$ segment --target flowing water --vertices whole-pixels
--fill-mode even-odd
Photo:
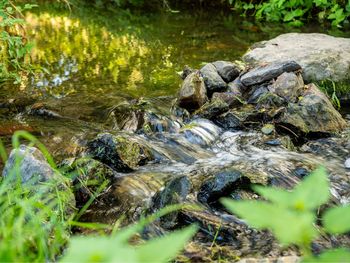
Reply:
[[[58,161],[64,158],[75,156],[80,150],[80,144],[100,132],[114,132],[111,119],[119,117],[115,106],[138,99],[146,101],[165,115],[169,112],[172,99],[176,96],[181,80],[178,73],[187,65],[198,69],[203,63],[218,60],[238,60],[252,43],[271,38],[281,33],[294,31],[307,32],[322,32],[340,36],[350,36],[339,31],[328,31],[318,25],[309,25],[297,30],[278,25],[257,24],[233,14],[211,13],[205,11],[138,15],[96,12],[92,9],[59,11],[50,9],[43,9],[26,15],[28,38],[34,40],[35,46],[32,53],[33,65],[41,68],[41,72],[20,86],[5,84],[0,88],[0,135],[9,145],[11,133],[15,130],[25,129],[33,133],[41,139]],[[251,182],[264,184],[268,183],[289,188],[299,181],[305,171],[310,171],[320,164],[326,165],[332,173],[333,196],[338,202],[347,203],[350,197],[350,173],[343,168],[344,160],[350,157],[348,130],[338,137],[309,142],[305,145],[292,148],[285,145],[272,145],[266,142],[274,139],[255,131],[224,131],[208,120],[198,120],[195,124],[184,126],[180,120],[171,132],[160,132],[153,134],[129,135],[139,142],[149,147],[158,157],[157,161],[141,167],[135,172],[117,175],[121,177],[114,186],[114,195],[119,199],[114,210],[108,205],[109,212],[114,211],[116,216],[126,212],[133,218],[137,218],[141,212],[151,204],[155,193],[161,191],[172,179],[186,176],[193,187],[189,199],[192,203],[203,181],[225,169],[235,169],[244,173]],[[232,223],[233,219],[216,212],[217,206],[213,205],[214,212],[210,214],[215,222],[225,220]],[[255,195],[243,187],[237,192],[229,192],[231,196],[237,198]],[[162,131],[164,127],[158,125],[156,131]],[[187,221],[194,216],[186,215]]]

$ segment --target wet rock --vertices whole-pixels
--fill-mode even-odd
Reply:
[[[238,117],[238,115],[233,112],[230,111],[228,112],[218,116],[214,121],[216,124],[226,130],[236,130],[242,128],[243,124],[243,120],[242,119]]]
[[[277,61],[281,62],[288,60],[295,60],[303,69],[303,78],[308,83],[315,81],[321,81],[326,79],[330,79],[337,82],[350,80],[350,39],[330,36],[325,34],[313,33],[290,33],[283,34],[273,39],[259,43],[243,56],[243,60],[248,63],[256,65],[263,63],[271,63]],[[323,43],[319,46],[317,43]]]
[[[136,137],[132,137],[127,135],[114,135],[107,133],[103,133],[98,135],[95,139],[88,143],[88,154],[93,158],[100,161],[105,164],[109,166],[116,171],[123,172],[127,172],[138,168],[138,166],[143,165],[149,161],[153,159],[153,157],[149,148],[139,142]]]
[[[350,158],[346,159],[346,161],[344,163],[345,168],[350,169]]]
[[[215,67],[218,73],[226,83],[228,83],[234,80],[239,75],[240,71],[239,67],[233,63],[225,61],[217,61],[212,63]]]
[[[261,130],[263,134],[267,135],[272,134],[275,130],[275,128],[273,124],[267,124],[263,126]]]
[[[285,113],[281,117],[280,122],[290,125],[296,128],[305,133],[314,132],[329,133],[333,133],[338,132],[344,129],[346,125],[345,121],[342,117],[339,112],[336,111],[332,104],[326,96],[313,84],[309,84],[304,92],[301,96],[301,98],[298,103],[290,103],[287,108]]]
[[[180,75],[180,77],[184,80],[185,80],[187,76],[194,72],[195,72],[195,70],[191,68],[187,65],[186,64],[183,70]]]
[[[239,94],[232,92],[215,92],[212,97],[212,100],[214,100],[218,99],[227,103],[230,108],[242,105],[244,101],[243,102],[243,98],[240,97]]]
[[[215,92],[221,92],[226,90],[227,89],[227,85],[225,81],[222,78],[217,71],[215,66],[211,63],[209,63],[199,70],[204,80],[207,91],[208,96],[211,97],[211,95]]]
[[[294,61],[283,61],[285,62],[272,63],[268,65],[258,67],[253,69],[241,76],[241,80],[244,85],[247,86],[251,86],[259,84],[273,79],[285,72],[290,72],[297,71],[301,69],[301,66]]]
[[[84,206],[91,198],[95,198],[99,202],[113,202],[113,195],[108,191],[108,187],[113,183],[118,176],[118,174],[108,166],[96,160],[89,158],[78,158],[80,159],[67,160],[63,163],[67,164],[65,166],[64,164],[66,172],[70,177],[73,181],[73,185],[78,208]]]
[[[238,95],[242,95],[242,93],[247,91],[248,89],[248,87],[244,86],[239,77],[238,77],[232,82],[228,83],[228,92],[232,92],[237,94]]]
[[[203,105],[201,108],[194,112],[194,116],[197,116],[201,118],[212,119],[221,114],[228,111],[229,110],[229,106],[226,102],[221,99],[217,98],[215,98]]]
[[[296,167],[298,168],[294,169],[293,174],[300,179],[304,178],[306,176],[310,173],[306,168],[302,167]]]
[[[67,215],[71,214],[75,208],[75,201],[74,196],[70,188],[70,183],[68,179],[61,175],[58,171],[53,169],[47,161],[43,154],[37,148],[24,145],[20,145],[20,148],[12,150],[2,173],[3,177],[9,177],[13,178],[15,184],[17,181],[17,176],[19,176],[23,186],[27,187],[31,192],[43,194],[43,199],[46,202],[50,202],[53,200],[47,199],[48,195],[51,194],[55,198],[59,198],[64,210]],[[59,211],[58,202],[56,199],[53,202],[58,204],[53,207]],[[16,168],[16,162],[18,162],[18,168]],[[57,193],[60,197],[56,197]]]
[[[197,109],[203,105],[208,99],[207,98],[207,93],[206,88],[204,84],[204,82],[198,71],[188,75],[184,81],[180,90],[178,98],[178,102],[179,106],[191,112]]]
[[[279,76],[276,80],[269,88],[270,91],[287,100],[287,101],[294,102],[301,92],[304,86],[304,83],[301,74],[296,74],[292,72],[285,72]]]
[[[162,191],[156,193],[152,199],[152,203],[151,208],[152,212],[155,212],[169,205],[180,204],[184,202],[191,189],[191,184],[188,178],[184,176],[173,179],[168,183],[167,183]],[[178,212],[174,212],[160,218],[160,222],[161,226],[167,229],[174,227],[177,223]]]
[[[242,178],[242,174],[236,170],[226,170],[217,174],[212,178],[203,183],[198,192],[197,197],[198,201],[204,204],[209,204],[217,201],[221,197],[227,195],[235,189],[233,188],[237,185],[237,181]]]

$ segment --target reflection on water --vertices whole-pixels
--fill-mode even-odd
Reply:
[[[180,84],[180,79],[177,73],[186,65],[196,68],[200,67],[203,63],[218,60],[237,60],[252,43],[269,38],[291,30],[277,25],[259,25],[246,21],[236,15],[205,13],[181,13],[177,14],[163,13],[139,16],[114,13],[104,14],[91,9],[58,11],[45,9],[26,14],[28,38],[33,40],[35,44],[32,54],[33,65],[43,69],[30,82],[26,89],[20,91],[17,86],[6,85],[0,88],[0,97],[7,101],[17,101],[17,96],[34,97],[34,101],[43,103],[50,109],[58,113],[63,118],[52,120],[44,120],[40,117],[17,114],[28,105],[26,101],[15,105],[16,111],[1,110],[0,119],[16,119],[15,125],[28,125],[47,142],[51,142],[50,137],[55,136],[70,137],[77,132],[93,130],[94,126],[98,131],[105,120],[108,109],[127,99],[145,97],[174,96]],[[299,30],[307,32],[323,32],[320,27],[309,26]]]

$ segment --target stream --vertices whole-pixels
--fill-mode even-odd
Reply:
[[[143,213],[159,209],[169,203],[181,202],[208,205],[208,210],[200,212],[184,211],[175,216],[171,214],[160,226],[152,225],[146,235],[153,235],[179,225],[199,223],[201,232],[195,245],[206,251],[215,237],[218,244],[228,247],[239,256],[260,253],[264,255],[283,255],[283,252],[268,232],[250,230],[238,219],[224,211],[217,199],[227,195],[235,199],[256,198],[256,194],[249,187],[250,183],[291,188],[307,174],[322,163],[331,173],[333,202],[346,203],[350,202],[350,172],[344,168],[344,161],[350,157],[349,130],[344,131],[335,137],[294,141],[287,137],[267,136],[254,129],[233,130],[227,131],[208,120],[200,118],[187,123],[183,117],[176,119],[169,117],[172,104],[182,82],[179,74],[186,64],[192,68],[201,68],[205,63],[219,60],[238,61],[251,44],[291,31],[326,33],[337,36],[350,37],[350,32],[330,31],[316,24],[311,24],[299,29],[292,29],[282,25],[257,24],[234,14],[210,13],[202,11],[143,15],[104,13],[91,9],[80,13],[45,8],[25,15],[28,38],[33,39],[35,44],[32,54],[32,62],[35,67],[42,68],[41,73],[26,79],[23,85],[3,84],[0,90],[0,135],[6,145],[10,147],[12,132],[23,129],[34,134],[44,143],[57,162],[70,160],[85,151],[87,143],[94,139],[97,134],[114,134],[123,136],[147,149],[153,156],[148,164],[123,172],[112,172],[116,179],[107,192],[102,193],[100,202],[94,203],[83,219],[89,221],[112,223],[122,214],[130,221],[137,220]],[[123,105],[146,105],[150,111],[151,132],[144,133],[121,131],[117,128],[126,116]],[[219,175],[226,180],[226,174],[239,177],[220,193],[208,191],[204,183]],[[322,247],[333,246],[325,236],[318,244]],[[344,108],[343,115],[349,117],[349,108]],[[179,195],[174,202],[173,190]]]

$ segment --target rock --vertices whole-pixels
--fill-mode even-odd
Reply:
[[[58,171],[53,169],[47,161],[43,154],[37,148],[24,145],[19,145],[21,146],[17,149],[12,150],[2,173],[3,177],[13,177],[14,183],[18,182],[17,181],[16,175],[19,175],[23,186],[28,188],[32,193],[37,194],[42,193],[44,203],[53,202],[53,208],[60,212],[62,207],[66,215],[70,215],[75,208],[75,201],[74,196],[70,188],[70,183],[68,179],[60,174]],[[60,206],[58,200],[48,199],[48,194],[52,195],[55,198],[60,199]],[[16,162],[18,162],[18,172],[16,169]]]
[[[286,112],[280,117],[280,122],[291,125],[304,133],[314,132],[329,133],[335,133],[341,131],[346,127],[346,123],[338,111],[337,112],[329,100],[326,95],[321,92],[314,84],[309,84],[298,102],[299,103],[290,103],[286,109]]]
[[[188,178],[184,176],[173,179],[168,183],[167,183],[162,191],[156,193],[152,200],[151,210],[153,213],[169,205],[179,204],[184,202],[191,189],[191,184]],[[178,211],[166,215],[160,218],[161,226],[167,229],[172,228],[176,225],[177,221]]]
[[[215,67],[218,73],[226,83],[228,83],[234,80],[239,75],[240,71],[239,67],[236,65],[230,62],[224,61],[217,61],[212,63]]]
[[[282,62],[288,60],[293,60],[303,68],[303,77],[305,82],[309,83],[315,81],[330,79],[336,82],[344,81],[345,82],[350,80],[350,38],[342,38],[316,33],[290,33],[283,34],[273,39],[259,43],[252,47],[250,51],[243,56],[244,61],[254,65],[258,65],[262,63]]]
[[[227,85],[225,81],[222,78],[217,71],[215,66],[211,63],[209,63],[199,70],[204,80],[205,85],[207,90],[207,93],[209,97],[215,92],[221,92],[226,90],[227,89]]]
[[[217,116],[229,110],[229,105],[224,101],[218,98],[213,99],[209,102],[208,102],[201,107],[201,108],[194,112],[194,115],[200,117],[200,118],[213,119]]]
[[[243,104],[243,98],[240,97],[237,93],[229,92],[215,92],[212,97],[212,100],[214,100],[218,99],[223,101],[228,104],[229,107],[231,108],[237,106],[239,106]]]
[[[275,130],[275,128],[273,124],[266,124],[262,127],[261,132],[266,135],[272,134]]]
[[[186,64],[183,70],[180,75],[180,77],[184,80],[185,80],[187,76],[194,72],[195,72],[195,70],[191,68],[187,65]]]
[[[238,95],[242,95],[242,92],[246,92],[248,89],[248,87],[244,86],[239,77],[238,76],[235,80],[229,83],[228,84],[228,92],[238,93],[236,94]]]
[[[302,262],[301,258],[298,256],[284,256],[282,257],[274,257],[256,258],[247,258],[241,259],[237,262],[240,263],[298,263]]]
[[[197,109],[203,105],[208,99],[207,98],[207,93],[202,76],[201,78],[198,71],[188,75],[184,81],[180,90],[178,98],[178,102],[179,106],[191,112]]]
[[[304,83],[302,78],[300,74],[296,75],[295,73],[291,72],[285,72],[279,76],[276,80],[269,88],[270,91],[285,99],[290,102],[295,102],[296,99],[301,92],[304,86]]]
[[[290,72],[297,71],[301,69],[301,66],[294,61],[290,60],[289,61],[277,62],[272,63],[264,66],[259,66],[249,71],[243,75],[241,77],[241,82],[246,86],[251,86],[263,83],[264,82],[271,80],[278,77],[280,75],[285,72]]]
[[[75,159],[70,163],[66,165],[66,173],[70,176],[73,181],[73,185],[77,203],[77,206],[80,207],[84,206],[92,197],[100,202],[102,201],[107,202],[111,202],[114,196],[108,193],[111,192],[106,190],[115,180],[118,176],[116,172],[114,171],[108,166],[96,160],[89,158],[78,158],[80,159]],[[64,162],[67,163],[68,159]]]
[[[35,103],[27,109],[27,114],[35,116],[39,116],[48,119],[58,119],[63,117],[58,113],[53,110],[49,109],[45,104],[41,103]]]
[[[346,161],[344,163],[345,168],[350,169],[350,158],[346,159]]]
[[[242,128],[243,124],[243,120],[238,117],[234,112],[233,112],[230,111],[218,116],[214,121],[216,124],[226,130],[236,130]]]
[[[256,102],[257,104],[257,108],[260,109],[276,109],[280,107],[285,106],[287,105],[287,101],[279,96],[271,92],[267,92],[265,93],[264,93],[260,96],[259,97]]]
[[[253,90],[253,91],[250,97],[249,97],[247,102],[251,104],[255,104],[259,102],[260,98],[264,96],[265,94],[269,92],[268,88],[264,86],[260,86]]]
[[[103,133],[98,135],[95,139],[88,143],[88,154],[93,158],[109,166],[116,171],[123,172],[128,172],[135,169],[153,159],[153,157],[149,148],[137,141],[137,136],[133,137],[126,135],[113,135],[109,133]]]
[[[203,183],[198,192],[197,197],[198,201],[204,204],[209,204],[217,201],[221,197],[227,195],[234,190],[234,188],[237,183],[242,176],[240,172],[236,170],[225,170],[220,172],[210,179]]]

